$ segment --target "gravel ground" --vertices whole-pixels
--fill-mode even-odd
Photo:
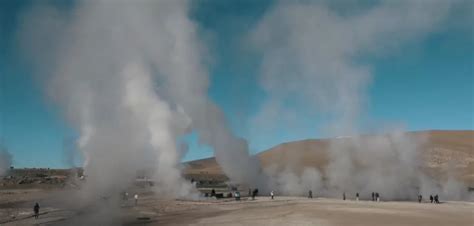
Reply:
[[[235,201],[231,199],[205,199],[197,201],[185,200],[169,200],[159,199],[150,194],[141,193],[139,203],[135,206],[133,200],[101,200],[91,205],[70,205],[80,196],[75,196],[73,191],[51,191],[43,192],[39,190],[0,191],[0,225],[200,225],[345,225],[362,225],[366,226],[377,225],[463,225],[470,226],[474,225],[474,202],[447,202],[439,204],[408,202],[381,202],[341,200],[321,198],[313,199],[298,197],[276,197],[273,201],[268,197],[259,197],[255,200],[248,200],[244,197],[242,201]],[[36,201],[40,202],[42,215],[37,219],[32,218],[32,207]]]

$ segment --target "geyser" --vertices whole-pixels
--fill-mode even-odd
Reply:
[[[12,157],[8,150],[4,145],[0,144],[0,176],[4,175],[10,169],[12,162]]]
[[[406,137],[401,130],[376,130],[380,134],[387,134],[365,139],[360,136],[362,122],[370,122],[364,110],[368,102],[366,97],[373,75],[370,60],[398,53],[400,47],[415,43],[441,27],[444,20],[450,15],[452,4],[463,4],[456,1],[450,2],[441,0],[437,1],[378,1],[372,6],[355,10],[345,10],[340,2],[312,1],[281,1],[267,11],[249,35],[249,39],[257,53],[262,56],[261,63],[260,83],[268,98],[252,122],[255,133],[259,135],[268,123],[276,123],[276,118],[281,119],[307,118],[330,119],[321,132],[328,137],[347,136],[343,139],[333,139],[330,146],[329,163],[322,181],[318,173],[314,173],[313,179],[307,180],[308,173],[269,171],[274,181],[269,184],[288,194],[307,194],[301,190],[301,181],[320,184],[306,187],[320,187],[321,193],[332,196],[340,196],[344,192],[369,194],[373,192],[380,192],[385,199],[404,199],[415,198],[420,191],[425,194],[444,191],[449,187],[460,184],[447,182],[440,185],[441,189],[421,171],[421,162],[416,151],[426,138],[413,139]],[[291,126],[291,121],[278,120],[282,130]],[[459,198],[459,193],[443,192],[445,198]],[[302,112],[293,111],[296,109],[306,109]],[[287,106],[291,99],[291,107]]]
[[[205,44],[200,38],[201,29],[189,18],[189,1],[118,1],[113,3],[102,1],[82,1],[66,6],[38,5],[24,14],[19,36],[21,45],[34,65],[39,78],[49,96],[57,104],[72,127],[81,134],[76,144],[84,157],[85,172],[88,176],[86,189],[89,194],[99,195],[123,190],[135,179],[137,171],[145,169],[156,182],[157,192],[175,197],[188,197],[193,195],[192,186],[181,178],[179,166],[182,153],[177,146],[178,138],[192,130],[198,134],[200,142],[211,146],[224,172],[234,182],[293,195],[304,194],[310,189],[326,195],[334,195],[343,191],[366,192],[377,190],[387,199],[401,199],[410,197],[434,183],[419,170],[420,162],[415,151],[424,139],[411,140],[398,131],[389,130],[371,140],[364,140],[358,136],[367,100],[367,91],[372,79],[372,68],[367,59],[396,53],[399,47],[415,42],[436,29],[450,13],[451,1],[382,1],[368,8],[344,15],[325,1],[279,2],[268,10],[250,33],[249,38],[262,58],[260,84],[268,98],[251,123],[258,130],[262,120],[275,119],[270,123],[282,123],[271,116],[283,117],[296,114],[284,105],[289,101],[332,120],[322,132],[329,137],[352,136],[346,139],[332,141],[329,167],[324,174],[313,167],[300,172],[261,169],[259,160],[250,156],[247,141],[239,138],[229,129],[222,111],[208,98],[209,78],[206,60],[210,57]],[[456,191],[457,183],[441,186],[440,191]]]
[[[244,183],[257,183],[255,176],[259,171],[259,162],[249,157],[247,142],[235,136],[227,127],[223,113],[207,96],[209,80],[205,61],[208,57],[205,45],[199,38],[197,25],[189,19],[189,1],[146,1],[126,2],[80,1],[65,10],[51,5],[38,5],[25,14],[20,35],[22,46],[33,63],[48,94],[62,110],[67,120],[80,134],[77,144],[84,157],[84,169],[87,176],[87,186],[92,194],[98,195],[112,191],[119,191],[127,187],[134,179],[138,170],[153,169],[151,173],[159,192],[178,197],[192,195],[192,186],[181,178],[178,164],[182,155],[176,144],[179,137],[191,131],[196,131],[201,142],[210,145],[215,151],[216,158],[226,174],[234,181]]]

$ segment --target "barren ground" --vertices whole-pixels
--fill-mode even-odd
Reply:
[[[7,191],[3,190],[0,195],[0,225],[148,225],[368,225],[467,225],[472,226],[474,222],[474,202],[445,202],[441,204],[406,202],[381,202],[342,200],[321,198],[309,199],[301,197],[276,197],[275,201],[267,197],[259,197],[255,200],[248,200],[245,196],[241,202],[230,199],[223,199],[219,200],[209,199],[197,201],[156,199],[153,195],[141,193],[139,203],[136,207],[132,200],[116,202],[99,200],[97,205],[78,208],[70,205],[76,197],[66,191],[14,190]],[[32,207],[36,201],[40,201],[42,215],[36,220],[32,218]]]

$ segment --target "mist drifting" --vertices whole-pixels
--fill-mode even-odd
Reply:
[[[257,129],[269,123],[281,123],[277,118],[296,113],[284,105],[285,101],[292,101],[331,119],[321,133],[331,137],[352,136],[347,139],[334,139],[330,146],[330,164],[324,173],[313,167],[297,173],[289,170],[262,169],[258,160],[250,155],[247,141],[238,137],[231,131],[223,113],[208,97],[209,81],[208,62],[210,58],[208,44],[200,37],[203,31],[189,18],[190,1],[119,1],[112,3],[105,1],[80,1],[68,6],[37,5],[23,15],[19,38],[21,46],[33,64],[46,93],[61,110],[65,118],[78,133],[77,148],[82,153],[87,181],[86,191],[97,195],[122,191],[133,182],[138,171],[146,169],[148,176],[156,181],[157,192],[175,197],[191,197],[195,195],[192,185],[181,177],[180,163],[183,153],[178,143],[179,138],[192,131],[198,134],[199,142],[212,147],[217,161],[227,176],[234,182],[260,188],[264,191],[275,190],[283,194],[300,195],[310,190],[331,196],[345,192],[359,193],[379,192],[387,199],[407,199],[415,196],[420,192],[440,192],[457,190],[461,185],[457,181],[439,185],[420,171],[421,163],[416,151],[424,140],[406,138],[400,130],[381,131],[385,134],[369,140],[358,137],[367,104],[367,91],[373,78],[372,66],[363,59],[393,54],[400,51],[400,47],[415,43],[436,30],[450,13],[451,2],[445,1],[383,1],[371,7],[343,15],[326,1],[282,1],[271,7],[249,32],[249,40],[261,56],[260,85],[269,97],[251,123]]]
[[[0,144],[0,176],[2,176],[7,173],[10,168],[12,165],[12,157],[7,148]]]
[[[220,110],[207,96],[209,81],[206,61],[209,57],[205,45],[198,36],[199,30],[195,23],[188,18],[189,10],[188,1],[146,1],[126,2],[80,1],[71,8],[62,11],[52,6],[38,6],[26,14],[20,36],[22,45],[35,65],[47,93],[62,110],[67,119],[80,134],[77,144],[84,157],[84,167],[88,185],[93,193],[100,194],[114,190],[119,191],[127,186],[134,180],[137,171],[147,169],[149,176],[155,180],[159,192],[178,197],[188,197],[193,194],[191,184],[182,179],[179,164],[183,153],[177,146],[178,138],[191,131],[198,132],[200,142],[211,146],[215,151],[215,156],[226,174],[236,182],[251,182],[249,175],[255,175],[260,165],[249,157],[247,142],[234,136],[227,127],[224,116]]]
[[[343,192],[360,193],[367,196],[372,192],[380,192],[385,199],[409,199],[421,194],[442,193],[443,197],[458,198],[460,193],[465,195],[466,189],[458,183],[444,182],[439,184],[426,176],[422,171],[422,162],[417,151],[426,138],[410,138],[403,134],[403,130],[376,130],[380,135],[369,138],[360,137],[362,121],[367,121],[365,110],[368,104],[367,92],[373,78],[372,66],[367,59],[374,59],[398,53],[401,47],[416,43],[443,26],[443,22],[449,14],[453,4],[460,4],[460,1],[381,1],[373,6],[344,13],[340,7],[345,5],[327,1],[281,1],[268,11],[250,33],[249,39],[253,46],[262,57],[260,77],[260,84],[269,97],[251,124],[262,125],[274,123],[274,118],[306,117],[285,106],[289,99],[295,105],[330,119],[320,132],[329,137],[347,136],[343,139],[333,139],[330,145],[329,164],[325,171],[325,180],[321,181],[319,173],[314,173],[313,179],[308,180],[307,174],[300,175],[307,184],[303,187],[319,187],[322,194],[332,196],[340,196]],[[300,188],[298,173],[280,172],[271,172],[276,175],[277,187],[290,194],[296,190],[288,189],[293,184]],[[457,192],[440,192],[454,184],[458,187]],[[319,186],[309,185],[316,182]]]

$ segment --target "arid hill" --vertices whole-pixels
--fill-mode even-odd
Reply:
[[[446,176],[446,172],[450,169],[450,171],[457,172],[455,176],[459,177],[471,187],[474,187],[474,131],[470,130],[466,131],[454,131],[435,130],[431,131],[409,132],[407,135],[426,139],[422,146],[418,149],[424,161],[425,170],[432,175],[439,175],[440,179]],[[302,170],[303,168],[308,166],[315,167],[323,171],[328,162],[329,143],[330,139],[310,139],[306,140],[284,143],[257,154],[264,168],[272,164],[282,167],[289,167],[296,171]],[[213,157],[185,163],[185,174],[190,175],[202,175],[210,176],[223,174],[221,169]],[[364,136],[364,139],[370,139],[372,136]]]

